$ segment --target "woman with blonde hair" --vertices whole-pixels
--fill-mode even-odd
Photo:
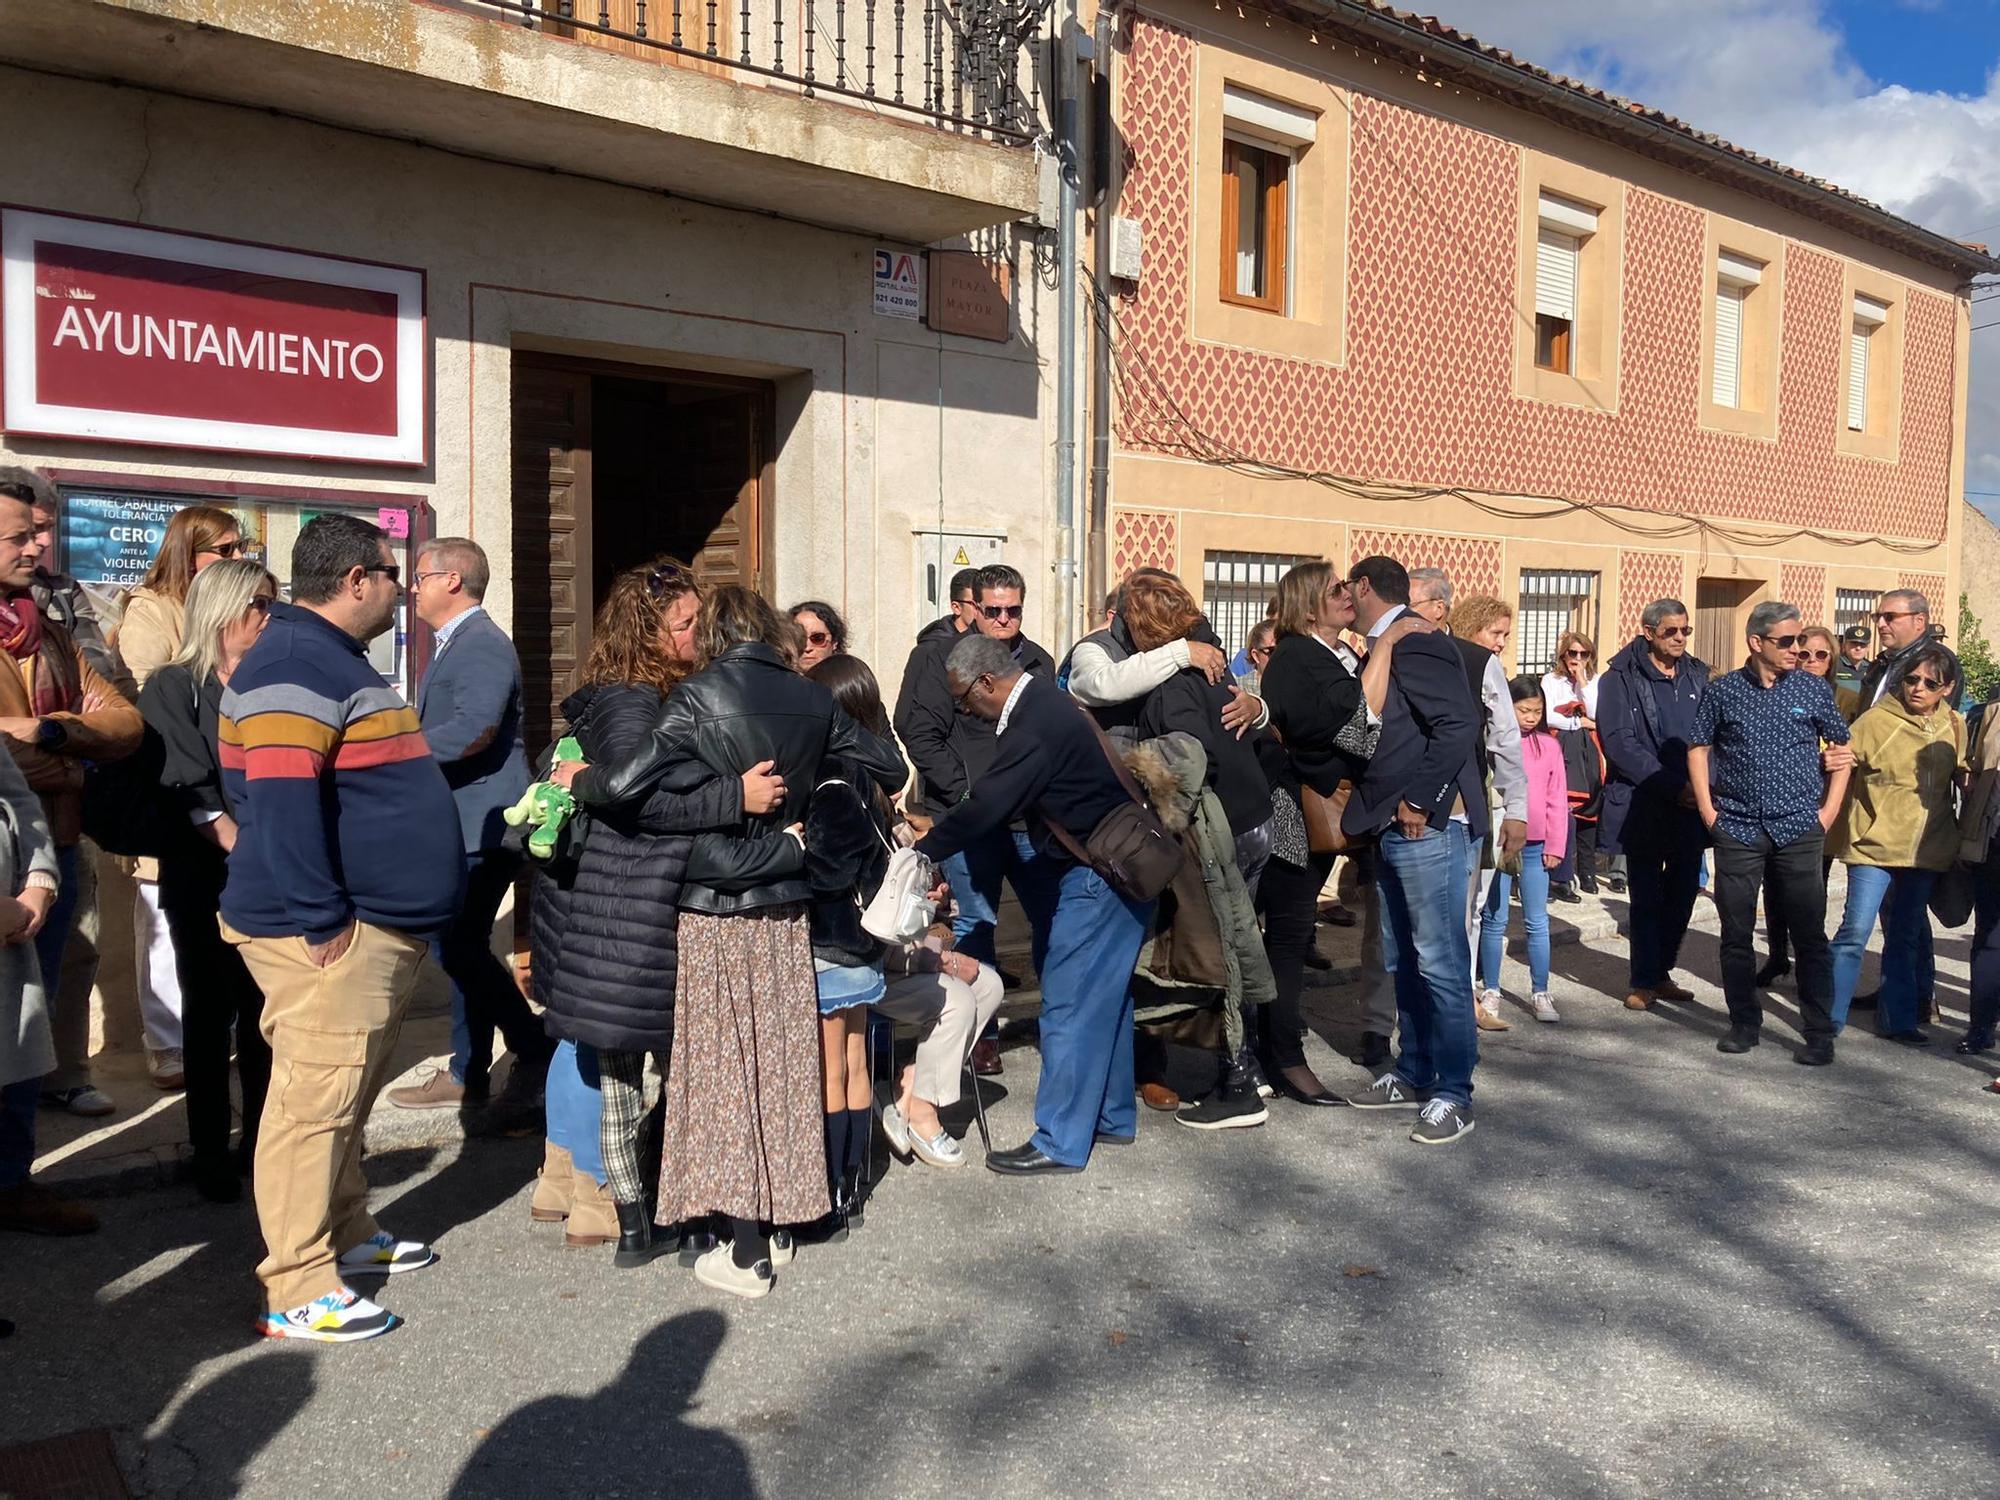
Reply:
[[[221,940],[217,912],[237,829],[223,789],[216,728],[223,692],[240,659],[263,631],[277,582],[259,563],[226,559],[202,570],[185,597],[185,640],[174,657],[151,673],[139,694],[138,709],[163,746],[161,786],[177,810],[169,825],[178,832],[159,857],[157,887],[186,1004],[182,1019],[182,1046],[192,1173],[197,1192],[214,1202],[231,1202],[241,1197],[240,1177],[250,1169],[271,1067],[271,1054],[259,1028],[264,998],[237,949]],[[242,1100],[243,1141],[231,1158],[229,1066],[233,1043]]]
[[[596,810],[574,870],[535,867],[531,912],[532,988],[557,1047],[549,1065],[546,1093],[547,1143],[530,1216],[543,1221],[567,1220],[566,1245],[582,1247],[618,1240],[615,1265],[636,1268],[675,1247],[675,1237],[654,1235],[641,1149],[646,1058],[666,1059],[673,1044],[678,966],[679,903],[697,830],[734,827],[745,812],[766,812],[782,793],[776,779],[759,770],[739,777],[711,777],[685,791],[663,791]],[[613,762],[641,747],[669,697],[695,667],[694,623],[701,596],[690,568],[663,557],[617,575],[597,616],[581,684],[561,705],[569,730],[592,761]]]
[[[1595,736],[1598,689],[1597,651],[1591,638],[1580,630],[1565,631],[1557,645],[1554,664],[1541,680],[1549,727],[1555,734],[1563,752],[1571,814],[1571,851],[1554,878],[1566,886],[1572,873],[1584,893],[1596,894],[1597,824],[1604,779],[1604,762]],[[1614,892],[1623,890],[1622,855],[1613,858],[1609,885]]]
[[[642,746],[616,762],[564,769],[579,802],[594,809],[624,807],[655,792],[775,769],[787,790],[786,802],[761,814],[747,813],[731,836],[705,835],[696,841],[680,896],[676,1025],[666,1088],[665,1134],[657,1218],[689,1225],[696,1278],[716,1290],[754,1299],[773,1289],[776,1265],[790,1263],[789,1239],[771,1240],[773,1228],[819,1222],[829,1214],[818,995],[807,917],[811,895],[800,818],[825,765],[843,762],[853,775],[890,793],[901,787],[908,770],[896,749],[853,722],[827,688],[797,673],[784,652],[794,630],[763,598],[742,587],[724,586],[702,600],[694,631],[701,669],[672,693]],[[726,1222],[729,1242],[708,1227]]]
[[[202,570],[217,562],[239,558],[243,550],[241,525],[231,512],[209,505],[191,505],[177,512],[168,524],[159,550],[145,579],[127,596],[112,643],[137,686],[142,689],[153,673],[181,654],[185,631],[184,608],[194,581]],[[145,1028],[149,1066],[155,1083],[163,1089],[179,1088],[184,1081],[182,1026],[183,998],[170,923],[164,918],[158,868],[153,859],[140,859],[135,872],[134,941],[137,992]]]

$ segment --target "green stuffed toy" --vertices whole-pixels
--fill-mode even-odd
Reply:
[[[504,810],[503,819],[510,827],[528,825],[533,829],[526,841],[527,852],[533,859],[548,860],[554,852],[563,825],[576,810],[577,803],[568,789],[552,781],[540,781],[531,785],[516,804]],[[580,744],[572,737],[563,737],[556,746],[553,762],[581,762],[585,758]]]

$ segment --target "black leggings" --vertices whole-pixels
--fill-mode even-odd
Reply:
[[[1275,981],[1274,1003],[1258,1009],[1256,1024],[1258,1046],[1270,1066],[1277,1068],[1300,1066],[1306,1062],[1302,1044],[1305,1029],[1300,1005],[1305,954],[1315,939],[1318,897],[1337,856],[1315,853],[1304,870],[1274,856],[1264,868],[1258,892],[1258,905],[1265,915],[1265,947]]]
[[[205,886],[189,887],[176,878],[181,873],[168,864],[161,872],[162,904],[173,942],[183,1001],[182,1029],[186,1108],[191,1149],[196,1161],[214,1161],[228,1157],[231,1124],[229,1065],[233,1038],[242,1098],[243,1148],[246,1156],[253,1154],[271,1071],[271,1052],[260,1031],[263,996],[237,950],[221,939],[215,901],[203,899]]]

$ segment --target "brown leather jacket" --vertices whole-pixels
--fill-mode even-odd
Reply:
[[[102,676],[61,626],[45,622],[45,652],[74,660],[79,680],[79,706],[83,698],[94,694],[103,702],[90,712],[60,712],[46,716],[63,727],[68,737],[59,751],[48,751],[31,740],[4,740],[30,787],[40,796],[57,847],[74,846],[80,836],[84,760],[115,761],[131,754],[140,746],[144,725],[138,711],[111,681]],[[24,669],[34,665],[0,654],[0,718],[34,718],[32,699]]]

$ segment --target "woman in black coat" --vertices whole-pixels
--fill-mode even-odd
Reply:
[[[576,867],[559,879],[536,869],[530,917],[533,993],[545,1010],[544,1026],[559,1042],[546,1090],[549,1136],[535,1213],[569,1219],[566,1242],[575,1247],[618,1239],[616,1265],[641,1266],[677,1243],[652,1233],[647,1176],[640,1153],[645,1061],[649,1052],[664,1063],[673,1044],[679,901],[697,830],[735,828],[747,809],[764,812],[777,803],[782,784],[765,769],[738,777],[710,777],[687,791],[659,791],[627,804],[595,809]],[[692,571],[670,560],[629,569],[615,579],[596,620],[582,687],[562,704],[566,720],[590,760],[616,761],[643,743],[671,692],[692,668],[692,624],[699,600]]]
[[[184,642],[177,656],[150,674],[136,704],[162,749],[161,783],[170,805],[160,863],[160,900],[172,937],[182,994],[186,1107],[195,1186],[210,1201],[231,1202],[241,1198],[241,1175],[249,1172],[271,1069],[271,1052],[260,1031],[263,997],[236,948],[221,940],[217,911],[237,828],[223,791],[217,744],[219,706],[229,676],[266,624],[276,582],[260,564],[234,559],[214,562],[195,576],[186,598]],[[242,1099],[243,1139],[231,1160],[229,1064],[233,1038]]]

